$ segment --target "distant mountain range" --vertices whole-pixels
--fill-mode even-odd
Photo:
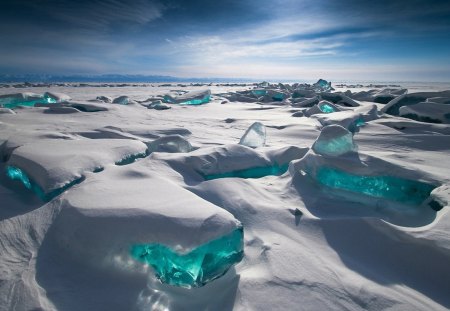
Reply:
[[[252,79],[220,78],[186,78],[158,75],[124,75],[116,74],[94,75],[64,75],[26,74],[18,75],[0,74],[0,83],[31,82],[29,83],[44,82],[52,83],[55,82],[77,82],[122,83],[147,83],[170,82],[199,82],[203,83],[212,82],[246,82],[257,81]]]

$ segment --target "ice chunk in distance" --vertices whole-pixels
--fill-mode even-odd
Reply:
[[[320,101],[318,104],[318,108],[324,113],[330,113],[340,111],[335,105],[329,102],[324,100],[325,101]]]
[[[149,153],[156,152],[179,153],[185,153],[190,152],[194,149],[188,140],[187,140],[180,135],[169,135],[157,139],[151,143],[147,143]]]
[[[44,98],[44,96],[32,93],[19,93],[15,94],[0,95],[0,107],[6,108],[13,109],[19,106],[24,106],[33,107],[37,103],[51,103],[54,101],[49,98]]]
[[[154,269],[156,276],[161,282],[176,286],[191,288],[192,287],[200,287],[224,275],[229,269],[233,265],[241,261],[244,253],[243,248],[243,229],[241,227],[228,234],[212,241],[206,243],[186,253],[180,253],[164,245],[155,243],[134,245],[130,248],[132,257],[138,260],[149,264]]]
[[[204,104],[209,102],[211,98],[211,91],[209,90],[200,90],[198,91],[192,91],[176,97],[173,97],[169,95],[165,95],[164,97],[164,101],[170,103],[178,104],[183,105],[199,105]]]
[[[334,90],[331,85],[331,82],[325,81],[327,80],[320,79],[315,83],[314,82],[313,87],[316,92],[325,92]]]
[[[266,131],[265,127],[262,123],[258,122],[255,122],[250,126],[240,140],[239,144],[247,146],[253,148],[261,147],[265,146],[266,140]]]
[[[339,125],[333,125],[325,126],[322,130],[312,147],[315,153],[331,157],[336,157],[356,150],[356,146],[353,141],[353,137],[352,133],[343,127]]]
[[[124,105],[128,105],[130,102],[130,100],[128,96],[120,96],[116,98],[115,98],[112,103],[117,104]]]

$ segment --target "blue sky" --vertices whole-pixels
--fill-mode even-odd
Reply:
[[[238,78],[311,80],[322,78],[333,80],[378,81],[450,81],[450,1],[446,0],[371,0],[333,0],[215,1],[197,0],[193,1],[105,0],[1,0],[0,8],[0,74],[124,74],[167,75],[183,77],[234,77]]]

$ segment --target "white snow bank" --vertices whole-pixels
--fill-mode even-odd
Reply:
[[[80,178],[87,172],[95,170],[117,162],[133,155],[145,153],[147,148],[145,144],[135,140],[104,139],[100,140],[44,140],[33,143],[29,143],[14,149],[6,165],[17,167],[21,169],[46,193],[64,186]]]

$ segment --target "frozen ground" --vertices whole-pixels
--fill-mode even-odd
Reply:
[[[448,85],[412,85],[407,95],[397,86],[362,87],[344,86],[335,89],[341,93],[280,85],[228,85],[174,86],[81,87],[63,86],[19,88],[0,88],[0,95],[22,92],[68,94],[72,101],[0,110],[0,310],[446,310],[450,309],[450,216],[448,212],[450,196],[450,94]],[[206,286],[187,288],[160,283],[149,264],[135,258],[130,251],[136,244],[159,243],[183,254],[238,230],[244,229],[244,257],[217,280],[205,280]],[[212,94],[208,103],[197,105],[163,103],[165,93],[177,97],[185,91],[206,90]],[[17,167],[28,177],[29,189],[21,181],[7,178],[7,169]],[[126,105],[95,101],[98,96],[128,96]],[[430,102],[439,109],[423,115],[424,105]],[[264,129],[257,124],[245,139],[240,139],[254,122],[263,123]],[[406,109],[417,114],[406,118],[398,116]],[[159,100],[170,109],[158,110],[155,105]],[[202,100],[208,93],[197,91],[195,99]],[[424,123],[410,118],[428,117]],[[431,93],[411,96],[418,91]],[[265,132],[265,140],[258,136]]]

